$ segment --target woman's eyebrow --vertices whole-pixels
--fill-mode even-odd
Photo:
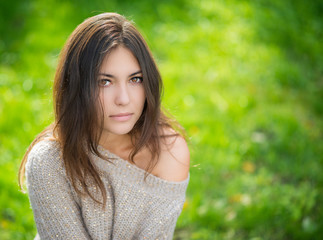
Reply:
[[[99,75],[101,75],[112,78],[114,78],[116,77],[112,75],[107,73],[99,73]],[[140,73],[142,73],[142,71],[140,70],[137,71],[129,75],[129,77],[131,77]]]
[[[140,70],[138,71],[137,71],[129,75],[129,77],[133,76],[137,74],[142,73],[142,71]]]

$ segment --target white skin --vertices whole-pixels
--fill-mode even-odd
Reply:
[[[129,161],[129,154],[132,150],[133,146],[129,134],[138,120],[142,113],[146,98],[144,88],[142,82],[142,75],[140,66],[137,60],[130,50],[122,46],[119,46],[110,52],[104,59],[100,69],[98,82],[100,86],[100,90],[99,99],[102,104],[104,112],[104,125],[101,138],[99,144],[106,149],[124,159]],[[168,138],[161,142],[161,152],[157,164],[151,173],[156,176],[171,181],[182,181],[187,178],[189,169],[189,151],[185,141],[181,136]],[[135,165],[145,170],[151,158],[151,152],[145,146],[134,158]],[[167,135],[175,133],[172,130],[162,129],[162,132]]]
[[[117,149],[129,142],[129,137],[128,133],[132,130],[142,113],[146,97],[142,81],[142,75],[139,63],[130,50],[122,46],[119,46],[110,52],[104,59],[99,72],[99,79],[100,93],[99,98],[102,104],[104,112],[104,126],[100,143],[104,148],[111,150],[115,149],[114,152],[118,152]]]

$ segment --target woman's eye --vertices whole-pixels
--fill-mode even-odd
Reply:
[[[142,77],[134,77],[130,79],[130,82],[135,83],[140,83],[144,80],[143,79]]]
[[[100,79],[99,81],[99,85],[102,86],[109,86],[111,83],[111,81],[107,79]]]

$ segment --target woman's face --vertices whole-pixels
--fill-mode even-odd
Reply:
[[[98,82],[100,90],[99,97],[103,107],[104,113],[104,126],[102,134],[103,138],[113,135],[123,135],[129,133],[133,128],[142,113],[145,102],[145,93],[142,81],[142,72],[139,63],[130,50],[122,46],[118,46],[117,48],[112,50],[104,59],[100,69]]]

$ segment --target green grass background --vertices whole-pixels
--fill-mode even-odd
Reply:
[[[322,1],[283,0],[222,0],[99,1],[71,0],[67,1],[18,0],[14,1],[1,1],[0,6],[0,208],[0,239],[33,239],[36,231],[27,195],[19,192],[17,182],[17,171],[25,150],[36,135],[53,120],[52,103],[52,86],[58,54],[68,36],[77,25],[87,17],[106,11],[114,11],[122,14],[133,20],[147,40],[158,63],[165,85],[164,106],[169,109],[186,129],[190,139],[191,161],[191,179],[184,208],[177,225],[174,239],[250,239],[254,240],[319,239],[323,234],[323,59],[323,6]]]

